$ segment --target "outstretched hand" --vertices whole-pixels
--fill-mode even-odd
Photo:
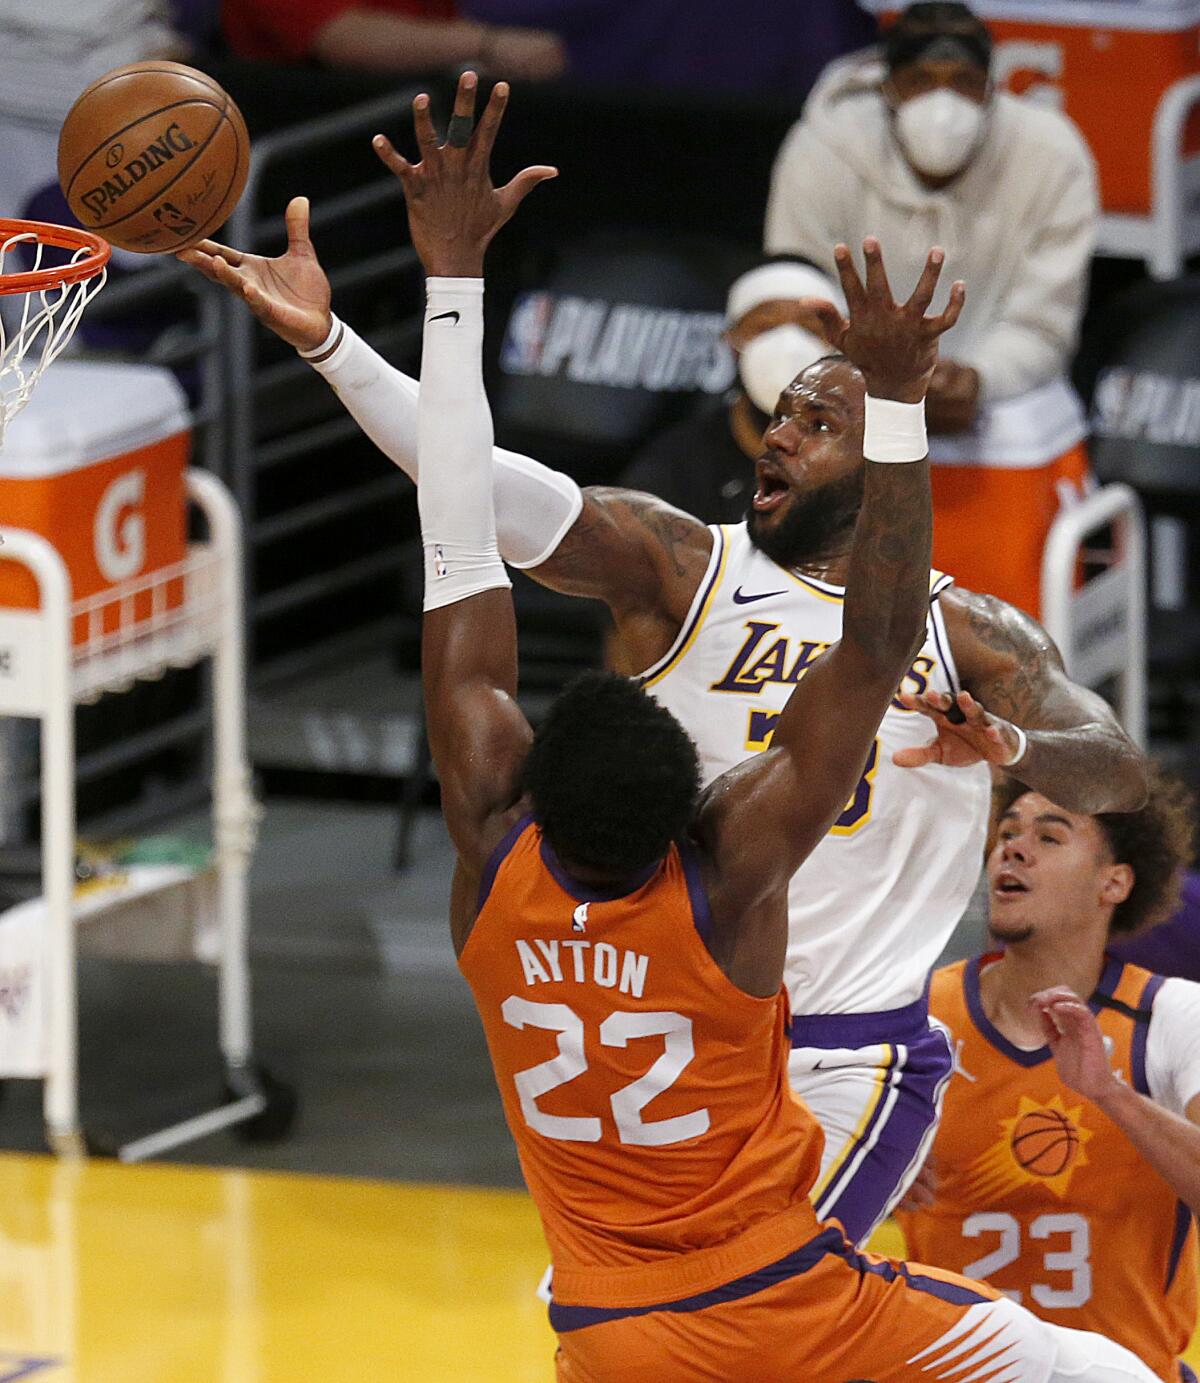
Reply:
[[[414,165],[397,152],[387,137],[378,134],[372,142],[377,154],[403,185],[412,240],[428,276],[481,277],[484,254],[493,237],[537,184],[558,174],[556,169],[548,166],[527,167],[502,188],[494,188],[490,174],[490,158],[509,95],[509,85],[500,81],[493,89],[478,126],[473,127],[478,81],[476,73],[468,71],[459,80],[447,142],[440,143],[432,121],[429,95],[422,93],[413,100],[414,128],[422,160]]]
[[[966,691],[960,691],[955,699],[944,692],[928,692],[918,695],[902,692],[897,699],[906,710],[920,712],[933,722],[937,737],[925,745],[899,749],[892,754],[893,763],[902,768],[918,768],[933,764],[955,767],[967,767],[983,762],[1003,767],[1011,763],[1020,745],[1020,739],[1012,723],[990,713]]]
[[[1057,986],[1034,994],[1029,1001],[1041,1020],[1044,1035],[1053,1055],[1059,1076],[1069,1088],[1098,1104],[1117,1087],[1118,1081],[1112,1070],[1098,1021],[1088,1005],[1067,986]]]
[[[871,396],[913,403],[923,400],[938,360],[938,339],[956,323],[965,301],[965,285],[959,280],[952,285],[948,305],[941,314],[927,315],[944,265],[944,250],[932,248],[916,287],[908,301],[898,305],[893,298],[878,240],[870,236],[862,242],[866,271],[865,284],[856,270],[849,248],[843,243],[835,247],[835,261],[847,304],[848,320],[830,303],[816,307],[826,339],[862,371]]]
[[[329,282],[317,258],[309,237],[309,199],[299,196],[289,202],[285,214],[288,243],[285,254],[272,258],[243,252],[207,239],[180,253],[176,257],[242,299],[260,322],[299,350],[313,351],[327,339],[331,327]]]

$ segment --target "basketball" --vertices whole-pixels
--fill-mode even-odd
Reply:
[[[150,254],[176,252],[214,233],[233,211],[244,187],[249,167],[249,136],[239,109],[219,84],[200,71],[174,62],[151,60],[120,66],[93,82],[76,101],[63,124],[58,143],[58,176],[70,208],[83,226],[126,250]]]
[[[1014,1128],[1011,1143],[1013,1153],[1022,1168],[1036,1176],[1049,1177],[1057,1176],[1069,1167],[1079,1140],[1075,1128],[1065,1115],[1055,1109],[1041,1109],[1025,1113]]]

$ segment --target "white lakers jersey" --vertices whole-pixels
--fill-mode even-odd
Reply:
[[[986,832],[991,776],[985,764],[968,769],[900,769],[891,762],[894,750],[930,741],[934,729],[926,717],[894,705],[887,711],[854,795],[832,829],[793,879],[790,891],[790,934],[786,977],[794,1014],[877,1012],[904,1006],[920,997],[930,969],[965,909],[979,877]],[[642,676],[647,689],[677,716],[699,746],[706,783],[767,745],[793,686],[815,659],[842,636],[843,590],[782,568],[754,547],[744,524],[714,528],[714,554],[673,649]],[[903,691],[957,691],[959,686],[937,597],[953,580],[936,572],[931,574],[931,607],[925,642],[902,685]]]

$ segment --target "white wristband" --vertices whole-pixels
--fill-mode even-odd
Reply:
[[[339,318],[331,312],[331,325],[328,335],[322,343],[314,349],[306,351],[298,351],[299,356],[306,360],[312,360],[330,351],[337,343],[344,328]]]
[[[1017,735],[1018,743],[1013,756],[1001,766],[1007,769],[1017,766],[1026,755],[1028,748],[1028,738],[1024,730],[1020,726],[1014,725],[1012,727]]]
[[[863,455],[869,461],[880,463],[910,463],[925,459],[928,454],[924,401],[912,404],[868,396],[865,401],[865,413]]]

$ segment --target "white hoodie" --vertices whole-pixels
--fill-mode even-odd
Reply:
[[[866,235],[878,236],[896,299],[911,292],[930,246],[943,245],[947,258],[934,308],[942,308],[951,282],[964,279],[968,296],[960,321],[943,340],[943,356],[979,370],[982,398],[993,401],[1026,392],[1064,373],[1076,340],[1099,209],[1094,161],[1076,126],[1063,114],[1002,93],[993,100],[983,141],[964,172],[940,192],[926,189],[909,167],[891,131],[888,109],[880,89],[884,69],[874,50],[832,64],[813,90],[802,118],[789,133],[776,160],[766,218],[765,250],[798,253],[835,275],[832,247],[841,240],[857,250]]]

